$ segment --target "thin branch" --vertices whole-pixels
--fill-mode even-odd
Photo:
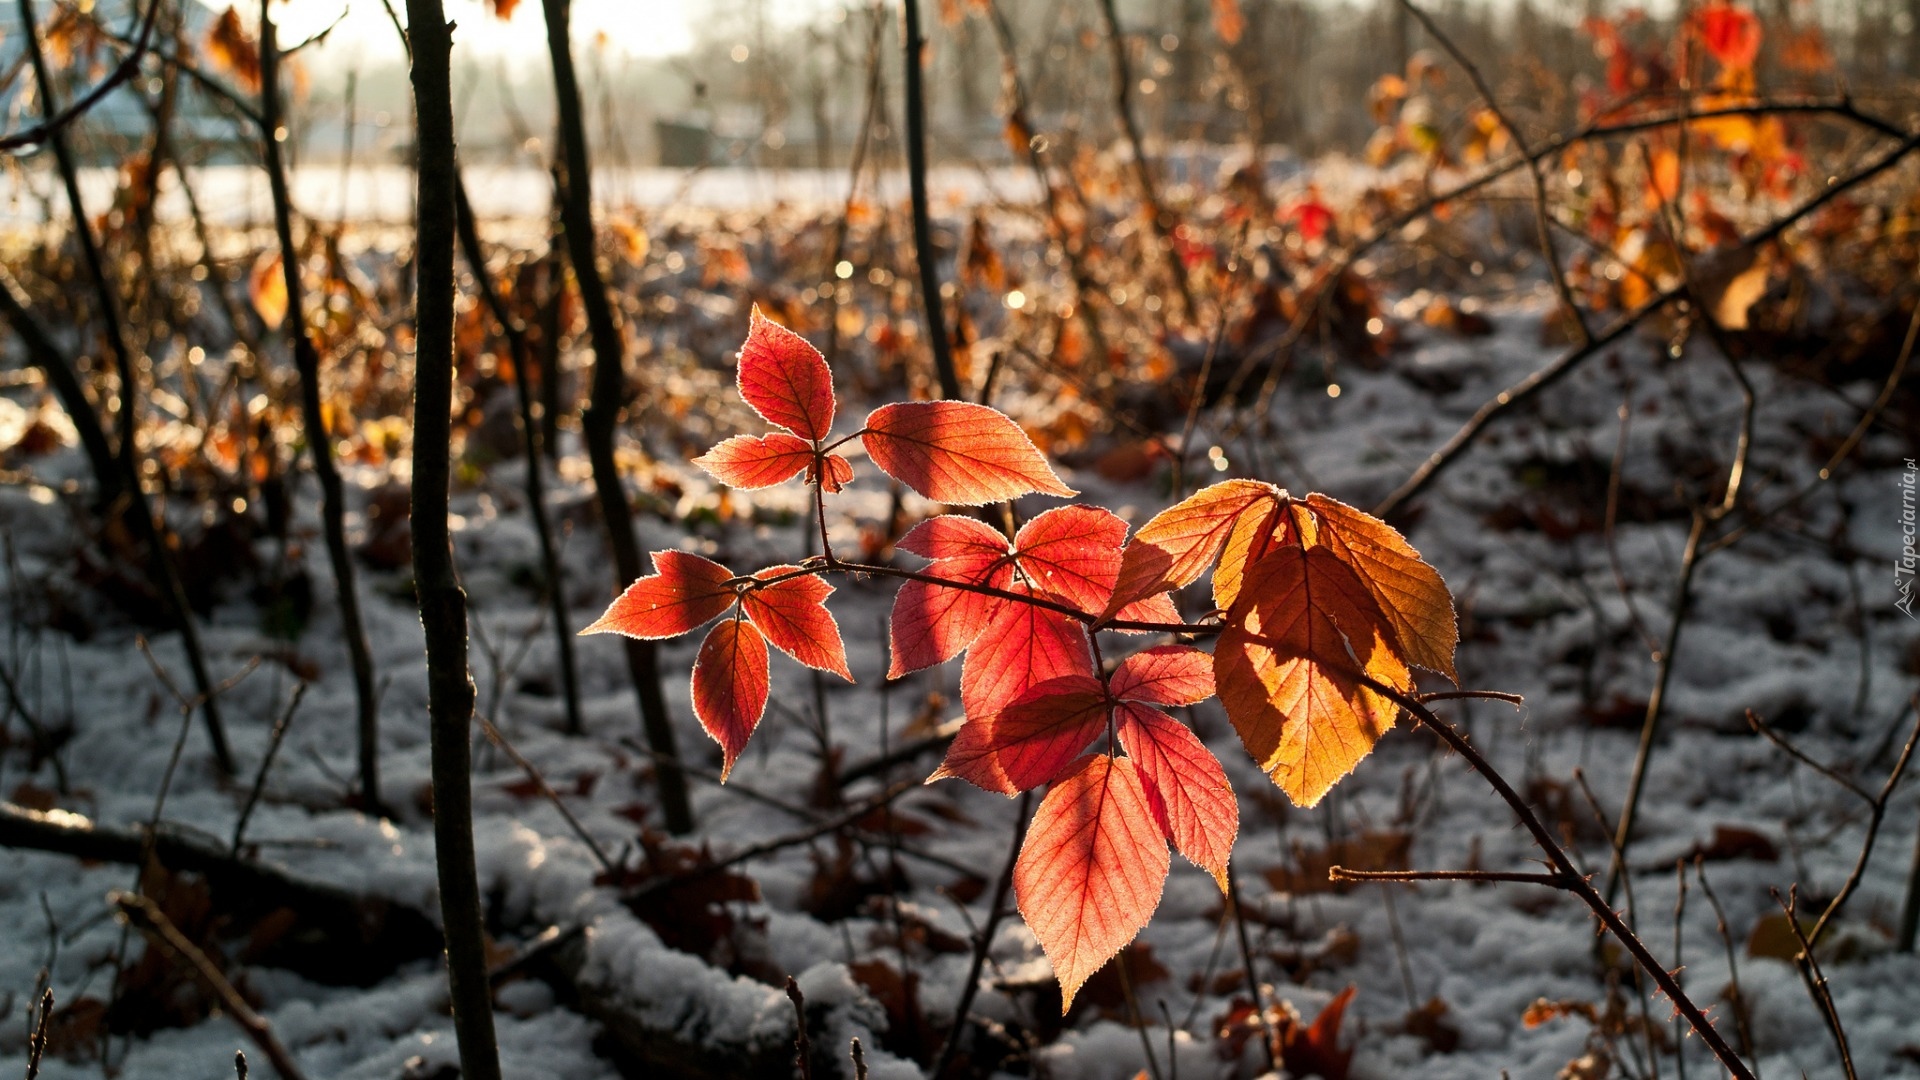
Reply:
[[[993,889],[984,926],[976,933],[967,976],[963,983],[950,1027],[928,1075],[935,1080],[942,1080],[955,1059],[960,1039],[979,987],[980,978],[999,923],[1005,914],[1005,900],[1011,885],[1013,872],[1029,825],[1032,794],[1031,790],[1023,793],[1016,814],[1014,832],[1002,870]]]
[[[63,109],[45,116],[40,123],[18,132],[0,137],[0,153],[8,153],[52,141],[68,126],[86,114],[110,93],[136,74],[144,57],[148,53],[162,0],[150,0],[131,50],[104,80]],[[38,29],[28,21],[22,27],[30,37],[38,38]]]

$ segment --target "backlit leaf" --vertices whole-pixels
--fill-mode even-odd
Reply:
[[[1211,655],[1190,646],[1168,645],[1148,649],[1128,657],[1118,666],[1110,680],[1111,693],[1116,698],[1162,705],[1190,705],[1210,697],[1216,692]]]
[[[1249,480],[1231,480],[1210,486],[1157,515],[1138,530],[1126,547],[1116,588],[1108,604],[1110,612],[1131,602],[1186,586],[1199,578],[1222,548],[1240,514],[1267,501],[1277,504],[1283,493],[1271,485]]]
[[[888,678],[894,678],[956,657],[979,637],[1002,600],[992,596],[911,579],[897,592],[889,628],[891,658]],[[946,580],[1005,589],[1013,582],[1013,570],[1005,536],[978,520],[954,515],[941,515],[919,523],[896,543],[897,548],[935,560],[921,572]]]
[[[845,648],[838,625],[823,603],[836,590],[816,573],[793,577],[747,592],[740,601],[747,615],[775,647],[808,667],[836,674],[850,682],[854,681],[847,664]],[[762,570],[754,577],[764,580],[794,573],[800,568],[785,564]]]
[[[1151,810],[1166,836],[1183,855],[1213,876],[1225,891],[1227,866],[1239,825],[1237,802],[1222,766],[1192,730],[1158,709],[1136,703],[1122,703],[1116,711],[1120,719],[1118,736],[1130,759],[1136,763]]]
[[[762,418],[807,440],[822,440],[830,433],[835,407],[830,370],[821,354],[803,337],[767,319],[755,305],[751,315],[750,332],[739,353],[737,384],[743,398]]]
[[[813,465],[813,450],[809,443],[790,434],[772,433],[762,437],[736,436],[725,440],[692,462],[729,487],[749,490],[770,487],[786,481]]]
[[[1051,962],[1061,986],[1063,1015],[1086,980],[1140,933],[1160,901],[1170,863],[1166,840],[1155,820],[1134,761],[1098,754],[1085,757],[1077,769],[1052,787],[1035,814],[1014,868],[1013,886],[1020,911]]]
[[[1453,658],[1458,640],[1458,629],[1451,594],[1441,577],[1395,529],[1368,514],[1321,494],[1312,494],[1305,501],[1319,521],[1314,542],[1324,545],[1354,570],[1386,618],[1392,632],[1386,638],[1406,662],[1443,674],[1458,684]]]
[[[1394,703],[1352,677],[1356,669],[1385,685],[1405,690],[1411,686],[1410,672],[1389,646],[1391,628],[1361,579],[1326,546],[1304,549],[1288,546],[1270,553],[1253,566],[1214,648],[1214,669],[1220,699],[1250,754],[1298,806],[1313,806],[1364,757],[1398,716]]]
[[[1067,675],[1037,684],[999,714],[970,718],[960,729],[940,767],[929,777],[929,782],[948,777],[961,777],[984,789],[1010,795],[1054,781],[1075,764],[1090,742],[1107,728],[1108,696],[1098,679],[1088,675]]]
[[[1221,550],[1219,563],[1213,573],[1212,586],[1215,606],[1222,610],[1230,609],[1237,596],[1246,568],[1277,545],[1276,530],[1282,527],[1283,507],[1279,501],[1268,503],[1257,503],[1237,517]]]
[[[1095,674],[1086,634],[1078,622],[1062,613],[1033,604],[997,600],[985,627],[968,651],[960,680],[963,710],[969,719],[992,716],[1014,702],[1030,688],[1049,679],[1072,674]],[[1027,586],[1015,582],[1008,591],[1024,594],[1032,592]]]
[[[1105,607],[1118,576],[1126,532],[1126,522],[1106,509],[1078,505],[1055,508],[1037,515],[1017,532],[1014,543],[1021,572],[1040,594],[1090,614],[1100,614]]]
[[[1751,68],[1757,59],[1762,42],[1762,28],[1758,16],[1749,9],[1720,0],[1711,1],[1695,10],[1693,16],[1703,43],[1709,52],[1723,67],[1739,69]]]
[[[876,466],[928,499],[955,505],[977,505],[1012,499],[1035,491],[1068,498],[1077,493],[1063,484],[1026,434],[1006,415],[983,405],[955,401],[893,403],[872,411],[867,420],[863,443]]]
[[[723,782],[746,745],[765,710],[769,689],[769,659],[765,639],[752,623],[735,617],[716,624],[701,644],[692,672],[692,703],[696,716],[723,750]]]
[[[697,555],[673,549],[655,550],[652,557],[656,573],[636,580],[609,607],[602,617],[579,633],[583,635],[610,632],[641,639],[662,639],[678,636],[708,622],[732,606],[737,593],[728,582],[735,576],[728,568]]]
[[[807,483],[823,483],[825,493],[837,493],[853,480],[854,475],[851,463],[845,456],[835,453],[825,455],[826,475],[823,482],[810,463],[807,478]]]

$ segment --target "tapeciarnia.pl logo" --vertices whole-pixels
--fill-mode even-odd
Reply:
[[[1912,457],[1904,460],[1905,469],[1900,478],[1902,493],[1900,524],[1902,537],[1901,552],[1894,565],[1895,584],[1899,597],[1895,606],[1912,618],[1917,618],[1914,609],[1914,590],[1917,558],[1916,551],[1916,473],[1920,471]]]

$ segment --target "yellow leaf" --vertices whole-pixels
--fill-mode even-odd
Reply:
[[[288,313],[288,296],[282,261],[277,252],[270,252],[262,255],[256,262],[249,276],[248,292],[251,303],[268,330],[277,330],[284,322]]]

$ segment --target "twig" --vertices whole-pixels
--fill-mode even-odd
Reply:
[[[809,1036],[804,997],[795,979],[791,975],[786,980],[785,993],[793,1005],[796,1018],[795,1047],[797,1070],[802,1080],[811,1080],[811,1045]]]
[[[570,0],[542,0],[549,56],[553,72],[561,151],[560,207],[569,261],[572,265],[594,355],[589,404],[582,418],[582,434],[588,453],[595,493],[613,557],[617,589],[644,575],[643,550],[635,528],[616,453],[617,430],[628,391],[624,371],[625,339],[597,262],[593,217],[592,178],[579,86],[570,46]],[[664,823],[671,834],[684,835],[694,827],[685,777],[680,768],[675,736],[661,686],[657,650],[652,642],[628,638],[622,640],[629,674],[640,708],[643,730],[650,746],[661,755],[656,761],[655,778]]]
[[[951,351],[940,288],[929,213],[926,174],[927,167],[922,65],[925,42],[921,29],[918,0],[903,0],[905,24],[904,47],[905,113],[913,238],[930,348],[942,398],[958,401],[964,397]]]
[[[1111,72],[1113,106],[1130,146],[1133,171],[1148,218],[1152,236],[1182,304],[1182,316],[1189,321],[1198,319],[1198,311],[1183,263],[1169,236],[1168,214],[1158,196],[1146,156],[1144,142],[1132,106],[1132,79],[1125,37],[1120,24],[1114,0],[1099,0],[1105,22]]]
[[[436,867],[446,943],[450,995],[463,1076],[470,1080],[500,1080],[501,1074],[487,978],[483,908],[476,873],[470,769],[474,692],[468,659],[466,598],[454,564],[448,515],[454,339],[455,154],[450,75],[451,31],[440,0],[407,0],[417,149],[416,356],[411,516],[412,561],[426,645]]]
[[[1814,761],[1766,724],[1756,713],[1748,709],[1747,716],[1750,726],[1788,754],[1866,802],[1871,810],[1860,853],[1842,888],[1828,904],[1807,936],[1810,944],[1817,944],[1833,918],[1861,883],[1872,853],[1888,804],[1914,753],[1916,742],[1920,742],[1920,716],[1916,716],[1916,725],[1879,792],[1871,793],[1830,767]]]
[[[268,182],[287,304],[285,320],[299,382],[301,411],[312,468],[321,488],[323,532],[340,611],[340,632],[346,643],[355,694],[361,810],[383,816],[379,778],[379,722],[373,663],[360,606],[353,561],[345,531],[346,495],[334,458],[334,441],[329,433],[320,387],[320,355],[307,321],[300,255],[292,234],[293,209],[282,145],[287,133],[280,118],[280,56],[270,0],[260,0],[259,20],[261,153]]]
[[[1566,889],[1569,884],[1561,874],[1455,870],[1360,871],[1337,866],[1329,867],[1329,881],[1378,882],[1461,881],[1476,883],[1519,883]]]
[[[304,1080],[304,1076],[267,1021],[257,1014],[208,956],[183,934],[150,898],[126,892],[114,892],[109,899],[127,922],[161,947],[184,961],[219,1001],[221,1006],[258,1046],[284,1080]]]
[[[1849,1044],[1826,979],[1814,955],[1812,942],[1800,926],[1797,911],[1797,885],[1784,900],[1776,888],[1769,891],[1781,907],[1789,927],[1800,947],[1796,960],[1796,967],[1822,1015],[1838,1051],[1847,1080],[1857,1080]]]
[[[1384,518],[1425,489],[1446,468],[1454,462],[1490,423],[1548,388],[1588,358],[1620,340],[1642,322],[1687,292],[1684,282],[1662,291],[1641,305],[1615,320],[1614,324],[1585,344],[1568,352],[1499,393],[1483,404],[1461,429],[1429,457],[1372,512]],[[1766,226],[1743,237],[1730,251],[1746,251],[1777,239],[1795,225],[1845,193],[1891,169],[1920,146],[1920,134],[1911,135],[1867,165],[1839,179]]]
[[[246,828],[252,813],[263,791],[268,773],[308,687],[306,682],[297,682],[287,705],[271,730],[267,749],[263,755],[247,797],[235,824],[230,852],[237,857],[241,849]]]
[[[68,126],[87,113],[114,90],[138,72],[141,62],[149,50],[162,0],[150,0],[132,49],[101,82],[63,109],[56,111],[48,110],[39,124],[15,133],[0,137],[0,153],[7,153],[54,140]],[[37,37],[37,27],[30,21],[22,25],[29,37]],[[43,83],[41,92],[48,90]]]
[[[1694,858],[1695,873],[1702,891],[1715,915],[1717,931],[1721,937],[1729,971],[1728,995],[1743,1056],[1753,1060],[1756,1080],[1760,1077],[1759,1057],[1755,1052],[1748,1009],[1738,971],[1736,952],[1726,915],[1705,873],[1703,855],[1696,854]]]
[[[1532,183],[1536,224],[1540,244],[1550,281],[1568,318],[1574,320],[1581,342],[1591,342],[1593,334],[1584,311],[1578,306],[1562,266],[1552,230],[1544,170],[1541,159],[1535,156],[1525,136],[1499,104],[1493,91],[1478,68],[1454,42],[1440,29],[1426,12],[1409,0],[1400,0],[1401,7],[1420,23],[1425,31],[1461,66],[1488,109],[1506,131],[1525,162]]]
[[[55,999],[51,987],[43,991],[38,1006],[37,1021],[30,1026],[27,1067],[25,1073],[25,1080],[36,1080],[48,1044],[50,1023]]]
[[[962,984],[953,1019],[940,1050],[928,1075],[935,1080],[942,1080],[956,1057],[959,1041],[976,995],[984,965],[999,923],[1005,913],[1005,900],[1010,887],[1014,868],[1029,825],[1032,794],[1030,790],[1023,793],[1016,813],[1014,834],[1003,867],[991,895],[986,922],[975,936],[967,977]]]
[[[1233,866],[1230,861],[1227,870],[1227,903],[1232,912],[1245,977],[1255,1013],[1262,1031],[1262,1042],[1269,1072],[1277,1072],[1280,1066],[1278,1041],[1265,1005],[1264,995],[1254,964],[1254,955],[1250,944]]]
[[[1352,674],[1360,683],[1394,701],[1468,763],[1506,803],[1545,855],[1567,891],[1578,897],[1609,932],[1627,949],[1640,969],[1650,977],[1736,1080],[1751,1080],[1752,1072],[1712,1026],[1712,1022],[1585,876],[1580,875],[1568,855],[1526,801],[1453,725],[1446,723],[1409,694],[1355,670]]]
[[[520,753],[487,717],[475,716],[476,720],[489,740],[506,754],[523,772],[545,799],[554,806],[572,831],[612,880],[618,877],[619,869],[589,832],[549,784],[537,767]]]

